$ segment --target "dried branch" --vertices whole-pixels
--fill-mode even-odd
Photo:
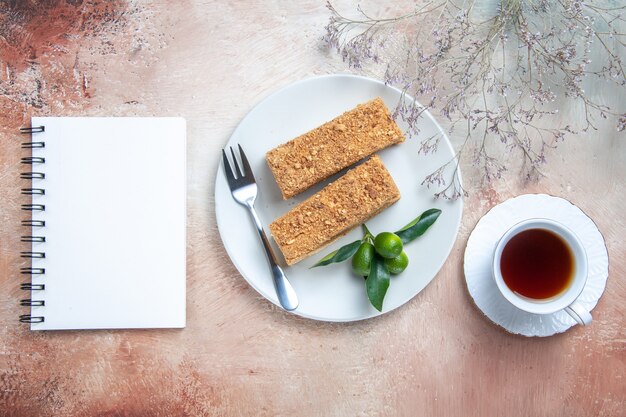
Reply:
[[[441,189],[436,195],[454,199],[464,193],[457,174],[460,157],[471,148],[472,161],[482,172],[485,180],[490,181],[501,178],[508,164],[487,152],[495,143],[504,146],[508,155],[520,155],[527,180],[541,176],[541,166],[547,162],[546,153],[570,135],[597,129],[597,118],[615,118],[618,131],[626,130],[626,113],[620,113],[583,88],[592,79],[608,81],[626,94],[626,74],[623,60],[626,55],[626,34],[619,30],[626,21],[624,15],[626,8],[613,1],[589,2],[578,0],[500,0],[492,11],[485,7],[489,2],[471,1],[434,0],[418,5],[413,12],[394,17],[376,18],[357,7],[358,18],[349,18],[342,15],[328,2],[331,14],[324,39],[329,47],[335,49],[350,67],[360,69],[366,64],[379,64],[385,82],[401,89],[403,96],[393,114],[407,123],[409,136],[419,132],[419,121],[424,111],[435,110],[450,122],[453,130],[459,121],[466,121],[467,135],[455,158],[425,178],[423,184]],[[558,113],[557,99],[581,106],[584,116],[582,122],[555,126],[543,118]],[[424,154],[436,151],[440,138],[430,137],[423,140],[419,149]],[[404,46],[401,54],[389,54],[385,46],[400,39]],[[602,59],[592,64],[592,49],[601,51]],[[405,94],[417,98],[423,105],[404,99]],[[452,170],[450,178],[444,176]]]

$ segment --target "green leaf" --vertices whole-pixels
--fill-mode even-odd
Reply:
[[[337,250],[327,255],[310,268],[328,265],[332,263],[337,263],[342,262],[348,259],[354,255],[361,243],[361,240],[358,240],[343,246]]]
[[[366,288],[369,299],[371,303],[378,311],[382,311],[383,301],[390,283],[390,275],[385,266],[383,258],[378,255],[375,255],[371,262],[370,273],[366,280]]]
[[[406,244],[411,241],[424,234],[428,228],[433,225],[441,213],[441,210],[432,208],[432,209],[427,210],[411,222],[395,233],[397,235],[401,238],[402,242]]]

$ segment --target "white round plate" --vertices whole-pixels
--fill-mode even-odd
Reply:
[[[392,112],[401,98],[401,92],[376,80],[352,75],[329,75],[304,80],[288,86],[271,95],[252,109],[236,128],[226,147],[241,144],[248,158],[259,187],[259,195],[255,206],[267,231],[267,225],[324,186],[328,180],[299,195],[284,202],[265,160],[265,152],[328,121],[359,104],[380,96]],[[441,216],[425,235],[405,246],[410,262],[406,271],[393,278],[383,304],[383,314],[404,304],[421,291],[435,276],[447,258],[456,239],[462,212],[462,201],[434,200],[432,191],[420,185],[424,177],[455,157],[454,152],[444,132],[428,113],[419,122],[420,132],[418,136],[409,138],[403,143],[378,152],[402,193],[401,200],[366,223],[373,233],[399,229],[427,209],[434,207],[442,210]],[[352,321],[370,318],[382,314],[371,306],[367,297],[363,278],[357,277],[350,272],[350,262],[309,269],[313,264],[327,253],[362,237],[361,228],[357,228],[315,255],[284,269],[299,298],[299,306],[293,313],[308,318],[327,321]],[[252,287],[274,304],[278,304],[270,272],[259,238],[246,209],[235,202],[230,194],[221,163],[216,177],[215,196],[217,224],[226,249],[235,266]],[[421,140],[436,134],[443,135],[438,151],[422,156],[418,151]],[[399,122],[404,132],[408,126]],[[281,253],[272,240],[277,255]]]
[[[492,257],[497,241],[512,226],[525,219],[537,217],[550,219],[561,223],[574,232],[583,243],[588,259],[588,279],[578,300],[589,312],[595,307],[605,288],[608,275],[608,255],[603,237],[594,222],[576,206],[564,199],[543,194],[527,194],[510,199],[492,208],[478,223],[469,237],[464,257],[464,269],[468,290],[480,310],[492,321],[512,333],[528,336],[549,336],[566,331],[577,323],[564,310],[553,314],[541,315],[528,313],[517,308],[508,302],[500,293],[494,281],[492,271]]]

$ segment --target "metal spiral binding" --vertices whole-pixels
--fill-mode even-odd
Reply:
[[[20,133],[25,134],[37,133],[44,132],[45,130],[45,126],[35,126],[33,127],[26,127],[20,128]]]
[[[41,290],[45,290],[45,284],[37,284],[27,283],[23,283],[21,284],[20,285],[20,289],[23,290],[29,291],[33,291],[37,290],[37,291]]]
[[[21,190],[21,194],[28,195],[45,195],[45,189],[39,188],[24,188],[22,189]]]
[[[30,170],[20,173],[20,179],[32,181],[45,179],[45,174],[39,170]],[[20,274],[33,276],[38,275],[44,275],[46,271],[45,268],[29,266],[20,268]],[[45,321],[45,317],[28,314],[19,315],[19,322],[26,323],[41,323]],[[39,299],[26,298],[20,300],[20,306],[31,307],[40,307],[45,306],[45,300]],[[29,212],[42,212],[46,209],[45,205],[32,202],[28,204],[21,204],[21,210]],[[41,196],[45,195],[45,188],[36,187],[26,187],[21,189],[21,194],[33,196]],[[32,243],[46,243],[46,236],[29,234],[21,236],[20,241]],[[29,292],[45,290],[45,284],[35,284],[31,282],[25,282],[20,284],[20,289]],[[27,157],[22,157],[20,162],[24,165],[40,165],[45,164],[45,158],[29,156]],[[23,251],[19,254],[22,258],[35,259],[41,259],[45,258],[45,251]],[[21,149],[36,149],[45,148],[45,142],[32,140],[21,143]],[[45,220],[31,219],[22,220],[21,225],[28,228],[39,227],[45,227]],[[44,132],[45,126],[34,126],[19,129],[21,134],[34,134]]]
[[[21,163],[24,164],[30,165],[39,164],[44,164],[45,162],[45,158],[41,157],[22,157],[21,159]]]
[[[43,220],[33,220],[30,219],[26,220],[22,220],[22,223],[21,221],[22,226],[31,227],[45,227],[45,221]]]
[[[45,258],[45,253],[43,252],[26,251],[22,251],[20,256],[23,258],[40,259]]]
[[[22,323],[41,323],[45,321],[45,318],[42,316],[33,316],[29,314],[19,315],[19,321]]]
[[[21,204],[22,210],[29,211],[45,211],[45,205],[41,204]]]
[[[20,242],[36,242],[41,243],[46,242],[46,238],[43,236],[33,236],[27,235],[29,236],[21,236]]]
[[[45,174],[40,172],[23,172],[21,173],[20,174],[20,178],[23,179],[45,179]]]
[[[45,300],[37,300],[27,299],[24,299],[20,300],[20,305],[23,306],[45,306]]]
[[[21,269],[20,267],[20,273],[24,275],[44,275],[45,273],[45,268],[44,268],[43,268],[22,267]]]
[[[26,142],[22,143],[21,148],[24,149],[40,148],[44,148],[45,146],[45,142],[37,141],[39,142]]]

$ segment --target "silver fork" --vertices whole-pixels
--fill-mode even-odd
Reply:
[[[274,254],[259,218],[254,208],[254,203],[258,192],[258,188],[248,161],[240,144],[238,145],[242,163],[244,170],[242,171],[238,165],[234,150],[230,147],[232,156],[235,175],[227,157],[225,150],[222,150],[224,167],[226,178],[233,197],[238,203],[246,207],[251,214],[263,245],[269,263],[273,278],[275,288],[280,304],[285,310],[292,311],[298,307],[298,299],[295,291],[277,262]]]

